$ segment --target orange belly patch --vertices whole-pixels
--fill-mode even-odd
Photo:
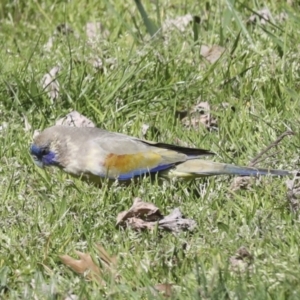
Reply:
[[[144,169],[150,169],[157,166],[161,162],[161,157],[159,154],[152,152],[144,153],[129,154],[119,155],[111,153],[107,156],[105,160],[104,165],[108,170],[108,172],[111,171],[117,172],[118,174],[122,174],[131,172],[135,170]]]

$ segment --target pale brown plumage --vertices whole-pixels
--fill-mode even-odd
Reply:
[[[32,155],[39,166],[58,166],[67,172],[77,176],[87,176],[91,175],[97,178],[105,178],[123,180],[128,180],[142,175],[155,174],[171,177],[194,178],[204,176],[225,174],[246,176],[267,175],[267,174],[281,176],[289,175],[291,172],[280,170],[271,170],[242,167],[203,160],[199,159],[200,156],[214,154],[207,150],[192,148],[188,148],[162,143],[156,143],[117,133],[110,132],[102,129],[85,127],[79,128],[63,126],[53,126],[45,130],[35,138],[31,150]]]

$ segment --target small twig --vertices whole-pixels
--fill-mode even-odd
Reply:
[[[267,156],[260,159],[254,162],[256,163],[254,165],[250,165],[251,163],[250,164],[249,162],[249,166],[253,166],[259,164],[264,161],[268,158],[272,157],[276,157],[274,156],[278,154],[282,151],[278,150],[280,151],[276,151]]]
[[[295,133],[293,131],[289,130],[282,134],[272,143],[262,151],[254,158],[252,159],[248,165],[248,166],[252,167],[256,165],[259,161],[260,158],[272,148],[276,146],[282,141],[284,137],[290,135],[294,135]],[[262,161],[261,159],[260,161]]]

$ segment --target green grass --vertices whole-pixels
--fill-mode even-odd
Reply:
[[[169,42],[165,44],[160,36],[150,38],[134,1],[63,1],[11,1],[1,1],[0,64],[0,126],[6,123],[8,127],[0,133],[0,299],[65,299],[68,293],[75,294],[81,299],[158,299],[139,288],[167,282],[175,284],[174,299],[300,299],[299,254],[300,229],[299,216],[289,211],[285,178],[263,178],[249,191],[230,192],[231,177],[209,178],[193,182],[161,185],[152,184],[147,179],[136,185],[100,189],[71,178],[58,170],[41,170],[34,166],[28,151],[34,129],[42,129],[54,124],[56,120],[75,108],[100,127],[140,137],[143,123],[153,124],[161,134],[157,137],[150,134],[150,138],[174,144],[174,138],[217,152],[217,161],[245,165],[283,132],[290,128],[296,135],[287,137],[277,146],[278,153],[264,161],[260,166],[292,170],[299,169],[300,79],[299,47],[300,43],[300,21],[299,6],[289,6],[283,1],[267,1],[273,17],[286,10],[290,17],[285,21],[263,26],[245,25],[252,11],[258,11],[265,1],[236,2],[232,1],[189,1],[143,1],[144,9],[152,21],[152,29],[167,19],[190,13],[198,15],[203,19],[196,32],[192,24],[186,33],[182,34],[175,30],[167,36]],[[197,221],[198,226],[194,233],[181,233],[175,236],[167,232],[139,233],[115,228],[117,214],[131,206],[133,198],[138,196],[148,202],[153,202],[166,214],[177,206],[188,217]],[[58,256],[65,253],[75,257],[74,251],[90,252],[96,258],[95,243],[102,244],[110,254],[119,254],[121,283],[109,283],[106,289],[85,280],[62,264]],[[216,112],[219,129],[210,132],[203,128],[188,130],[175,117],[176,111],[191,108],[199,97],[214,106],[226,101],[235,107],[235,111],[223,110]],[[93,50],[86,45],[83,27],[89,21],[101,21],[111,34]],[[60,84],[60,98],[52,103],[40,84],[42,76],[58,63],[62,68],[58,80]],[[251,269],[244,273],[235,272],[230,266],[229,259],[242,246],[247,247],[254,258]],[[58,24],[67,22],[81,37],[63,36],[55,42],[51,52],[44,51],[44,46]],[[219,61],[211,65],[200,56],[200,44],[219,44],[227,49]],[[112,67],[105,65],[103,71],[97,71],[86,61],[96,53],[99,57],[116,58],[117,63]],[[24,115],[32,126],[32,131],[24,131]]]

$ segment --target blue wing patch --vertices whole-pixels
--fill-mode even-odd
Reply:
[[[153,173],[157,173],[157,172],[165,170],[175,165],[173,164],[169,164],[165,165],[160,165],[156,167],[149,170],[150,169],[145,169],[135,170],[131,172],[126,173],[118,176],[118,180],[128,180],[133,178],[137,176],[141,176],[148,173],[149,174]]]

